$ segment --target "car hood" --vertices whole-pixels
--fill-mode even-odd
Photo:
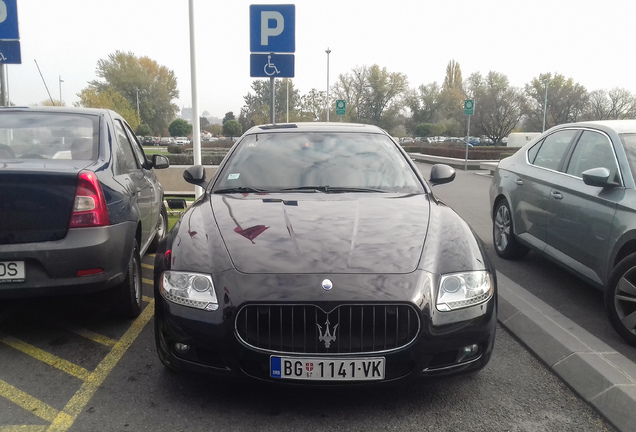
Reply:
[[[429,222],[430,201],[425,194],[410,195],[379,193],[337,194],[304,193],[298,194],[259,195],[255,194],[211,195],[212,210],[220,233],[235,268],[242,273],[281,273],[288,274],[317,273],[381,273],[385,274],[410,273],[416,269],[421,256]]]

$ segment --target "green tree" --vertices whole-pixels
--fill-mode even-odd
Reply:
[[[237,137],[241,135],[242,133],[242,128],[240,123],[236,120],[227,120],[223,125],[223,132],[226,137],[228,136],[232,138],[233,137]]]
[[[231,111],[226,113],[222,121],[222,124],[224,124],[228,121],[231,120],[235,120],[235,117],[233,112]]]
[[[380,68],[377,64],[370,67],[363,67],[355,69],[350,74],[339,77],[333,89],[337,99],[343,99],[348,101],[348,107],[352,112],[349,118],[354,121],[374,124],[389,130],[395,126],[399,120],[399,113],[404,106],[402,99],[408,88],[408,81],[406,75],[399,73],[391,73],[385,68]]]
[[[202,130],[206,129],[204,128],[210,124],[207,118],[205,117],[200,117],[200,129]]]
[[[218,124],[211,124],[207,126],[206,125],[206,130],[212,134],[214,136],[218,136],[222,134],[222,125]]]
[[[475,100],[475,111],[471,119],[471,131],[475,131],[477,135],[486,135],[497,145],[518,125],[526,109],[526,102],[525,95],[522,90],[510,86],[508,78],[503,74],[492,71],[484,78],[480,73],[473,73],[467,80],[467,91],[471,98]]]
[[[268,80],[256,80],[252,82],[252,91],[244,97],[244,105],[239,116],[239,121],[244,131],[255,125],[269,123],[271,122],[270,102],[270,85]],[[290,122],[297,121],[299,115],[300,97],[299,92],[295,89],[291,80],[286,78],[281,80],[275,80],[274,86],[275,96],[275,121],[278,122],[286,121],[288,108]]]
[[[411,110],[411,118],[407,123],[407,130],[413,130],[422,123],[433,123],[438,120],[441,87],[435,82],[433,83],[426,85],[420,85],[417,90],[411,90],[406,93],[405,100],[405,105]],[[429,136],[416,133],[414,133],[415,136]]]
[[[303,121],[307,121],[311,122],[316,121],[326,121],[326,92],[312,88],[308,94],[301,96],[300,111],[300,119]]]
[[[414,128],[414,132],[415,136],[427,137],[428,136],[438,136],[442,135],[445,131],[445,127],[439,124],[425,123],[420,123]]]
[[[170,136],[174,137],[183,136],[189,136],[192,132],[192,125],[184,119],[176,119],[171,122],[168,128]]]
[[[545,112],[545,129],[561,124],[578,121],[588,105],[589,96],[585,87],[575,82],[572,78],[566,79],[563,75],[547,73],[540,74],[538,78],[534,78],[530,83],[525,85],[525,91],[529,104],[525,113],[526,117],[525,129],[529,131],[541,131],[544,117],[544,106],[547,93],[547,108]]]
[[[452,60],[447,65],[445,78],[439,95],[437,108],[438,112],[437,122],[444,124],[449,134],[456,136],[461,136],[465,130],[464,124],[466,120],[463,111],[463,103],[466,98],[463,86],[462,75],[460,64]]]
[[[145,124],[141,124],[137,127],[136,132],[136,134],[139,136],[149,136],[153,133],[152,132],[149,126]]]
[[[88,90],[94,90],[99,93],[108,90],[118,91],[128,101],[131,106],[136,108],[138,100],[140,117],[142,122],[149,125],[155,135],[162,135],[170,122],[175,118],[179,107],[171,102],[179,97],[176,77],[173,71],[164,66],[160,66],[157,62],[147,57],[138,57],[131,53],[117,51],[106,58],[98,60],[96,74],[104,81],[94,80],[89,82]]]
[[[82,90],[78,95],[80,101],[75,105],[85,107],[110,109],[116,112],[124,118],[129,124],[134,131],[141,124],[136,111],[131,105],[129,101],[121,94],[113,88],[105,88],[101,90],[89,87]]]

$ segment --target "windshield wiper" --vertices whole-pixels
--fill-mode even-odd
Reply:
[[[240,186],[242,187],[237,187],[221,189],[214,191],[215,194],[221,194],[242,193],[264,193],[268,191],[266,190],[260,189],[252,187]]]
[[[385,191],[374,189],[369,188],[353,187],[340,187],[325,185],[323,186],[303,186],[288,188],[280,189],[280,191],[290,192],[291,191],[311,191],[329,193],[354,192],[383,192]]]

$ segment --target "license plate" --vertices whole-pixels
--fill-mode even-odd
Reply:
[[[0,264],[0,283],[19,282],[25,282],[25,267],[23,261],[2,261]]]
[[[270,376],[274,378],[287,379],[317,381],[366,381],[383,380],[385,375],[385,358],[381,357],[375,358],[314,358],[280,357],[272,356],[270,359]]]

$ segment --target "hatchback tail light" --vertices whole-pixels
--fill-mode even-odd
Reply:
[[[78,179],[74,202],[74,205],[69,228],[75,228],[105,226],[109,225],[109,218],[106,203],[102,189],[95,173],[91,171],[81,171],[78,175]]]

